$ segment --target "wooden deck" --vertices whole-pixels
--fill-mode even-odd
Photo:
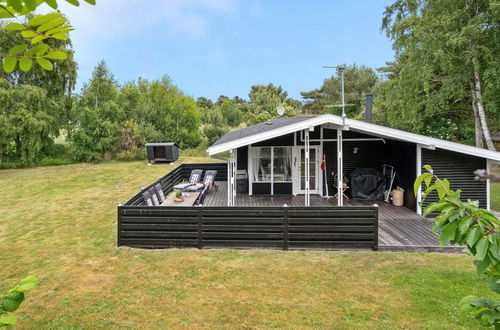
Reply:
[[[431,220],[418,214],[406,207],[397,207],[382,201],[357,201],[348,200],[344,201],[345,206],[364,205],[370,205],[377,204],[379,207],[379,251],[406,251],[439,252],[458,253],[464,248],[450,246],[440,247],[438,243],[438,233],[433,232],[431,228]],[[238,193],[236,197],[236,202],[237,206],[259,206],[263,207],[272,206],[304,206],[304,195],[293,196],[289,195],[277,196],[250,196],[244,193]],[[217,188],[210,191],[207,195],[204,204],[206,206],[227,206],[227,186],[226,182],[217,182]],[[311,195],[310,198],[311,207],[318,206],[337,206],[336,200],[332,198],[328,199],[315,195]]]

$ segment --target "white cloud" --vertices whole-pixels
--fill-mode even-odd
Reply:
[[[239,7],[239,0],[151,0],[147,1],[127,0],[97,0],[97,5],[93,6],[84,3],[79,7],[75,7],[65,2],[60,3],[60,11],[66,14],[76,29],[74,33],[77,37],[85,36],[89,39],[124,36],[131,33],[144,31],[152,27],[163,29],[171,35],[181,37],[197,38],[205,36],[209,33],[210,25],[210,20],[217,16],[225,16],[237,14]]]

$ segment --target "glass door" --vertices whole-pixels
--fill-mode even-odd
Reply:
[[[309,158],[309,181],[310,193],[318,193],[318,177],[317,154],[317,147],[310,147]],[[300,151],[299,176],[300,180],[299,181],[299,193],[305,193],[305,175],[306,165],[305,160],[306,162],[305,155],[305,147],[300,147]]]

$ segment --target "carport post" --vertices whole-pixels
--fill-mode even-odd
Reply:
[[[228,194],[228,201],[227,205],[230,206],[235,206],[236,187],[235,176],[236,178],[237,164],[237,155],[234,149],[230,149],[230,155],[228,163],[228,169],[227,173],[228,177],[227,179],[228,189],[227,188]]]
[[[304,133],[305,139],[304,143],[305,145],[305,197],[305,207],[310,206],[310,148],[309,133],[309,129],[306,129]]]
[[[337,190],[338,206],[343,206],[343,149],[342,136],[342,132],[341,128],[337,128],[337,149],[338,153],[337,166],[337,178],[338,176],[337,185]]]
[[[421,151],[421,147],[418,143],[416,146],[416,177],[419,177],[422,173],[422,162]],[[418,189],[416,198],[417,206],[417,214],[422,215],[422,208],[421,204],[422,200],[422,190],[421,185]]]

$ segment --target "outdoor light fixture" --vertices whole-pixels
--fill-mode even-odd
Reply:
[[[359,149],[358,147],[353,147],[352,151],[353,151],[354,154],[357,154]]]

